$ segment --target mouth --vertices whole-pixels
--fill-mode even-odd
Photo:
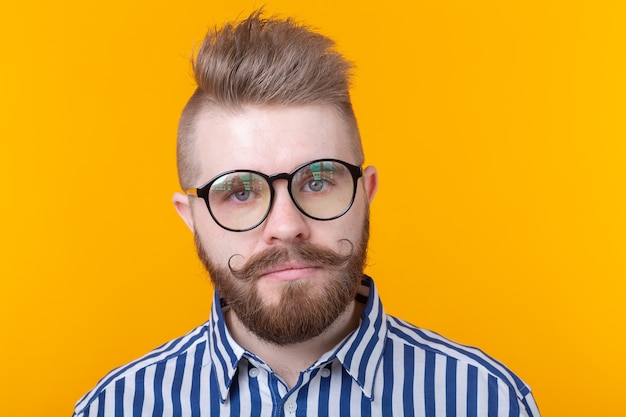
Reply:
[[[288,262],[276,266],[267,270],[258,277],[261,279],[275,282],[288,281],[309,278],[320,268],[310,264],[299,262]]]

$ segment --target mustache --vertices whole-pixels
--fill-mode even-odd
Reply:
[[[238,254],[232,255],[228,261],[228,267],[232,275],[237,279],[245,282],[249,282],[254,280],[266,271],[289,261],[298,261],[306,263],[312,266],[324,268],[328,270],[339,270],[347,265],[354,252],[354,245],[349,239],[343,239],[339,242],[345,242],[350,245],[350,250],[347,255],[343,255],[330,249],[314,244],[307,242],[301,242],[285,246],[271,247],[251,257],[239,268],[234,268],[231,264],[234,257],[244,257]]]

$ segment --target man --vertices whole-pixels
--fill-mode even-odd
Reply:
[[[75,417],[120,416],[539,416],[530,388],[504,366],[478,350],[463,346],[384,314],[373,280],[363,274],[369,230],[368,211],[378,185],[374,167],[361,168],[364,160],[358,129],[349,96],[350,64],[334,50],[332,41],[289,20],[265,19],[257,11],[248,18],[208,33],[193,64],[198,88],[185,107],[180,121],[177,150],[180,183],[184,192],[173,195],[176,210],[194,234],[199,255],[216,287],[210,321],[182,337],[170,342],[134,362],[113,371],[75,405]]]

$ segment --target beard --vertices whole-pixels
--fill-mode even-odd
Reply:
[[[369,235],[369,219],[367,215],[363,222],[360,240],[354,244],[346,239],[352,250],[348,255],[342,255],[330,249],[307,242],[298,242],[285,246],[271,247],[253,256],[241,267],[235,270],[229,266],[219,266],[214,263],[203,246],[197,232],[195,238],[198,255],[210,276],[214,286],[220,296],[248,330],[267,342],[279,345],[287,345],[303,342],[321,334],[341,315],[354,300],[359,289],[365,265]],[[278,293],[278,301],[270,304],[260,296],[257,286],[260,275],[271,268],[289,261],[299,261],[315,267],[325,274],[323,286],[319,286],[318,282],[312,283],[305,279],[281,282],[275,289]]]

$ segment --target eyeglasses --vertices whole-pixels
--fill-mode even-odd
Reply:
[[[286,180],[289,194],[296,207],[307,217],[317,220],[332,220],[342,216],[351,208],[356,195],[357,181],[362,175],[362,168],[337,159],[320,159],[301,165],[290,173],[279,173],[269,176],[259,172],[250,170],[234,170],[220,174],[199,188],[187,190],[185,192],[203,199],[212,217],[218,225],[227,230],[237,232],[247,231],[256,228],[267,218],[272,206],[275,193],[273,183],[277,180]]]

